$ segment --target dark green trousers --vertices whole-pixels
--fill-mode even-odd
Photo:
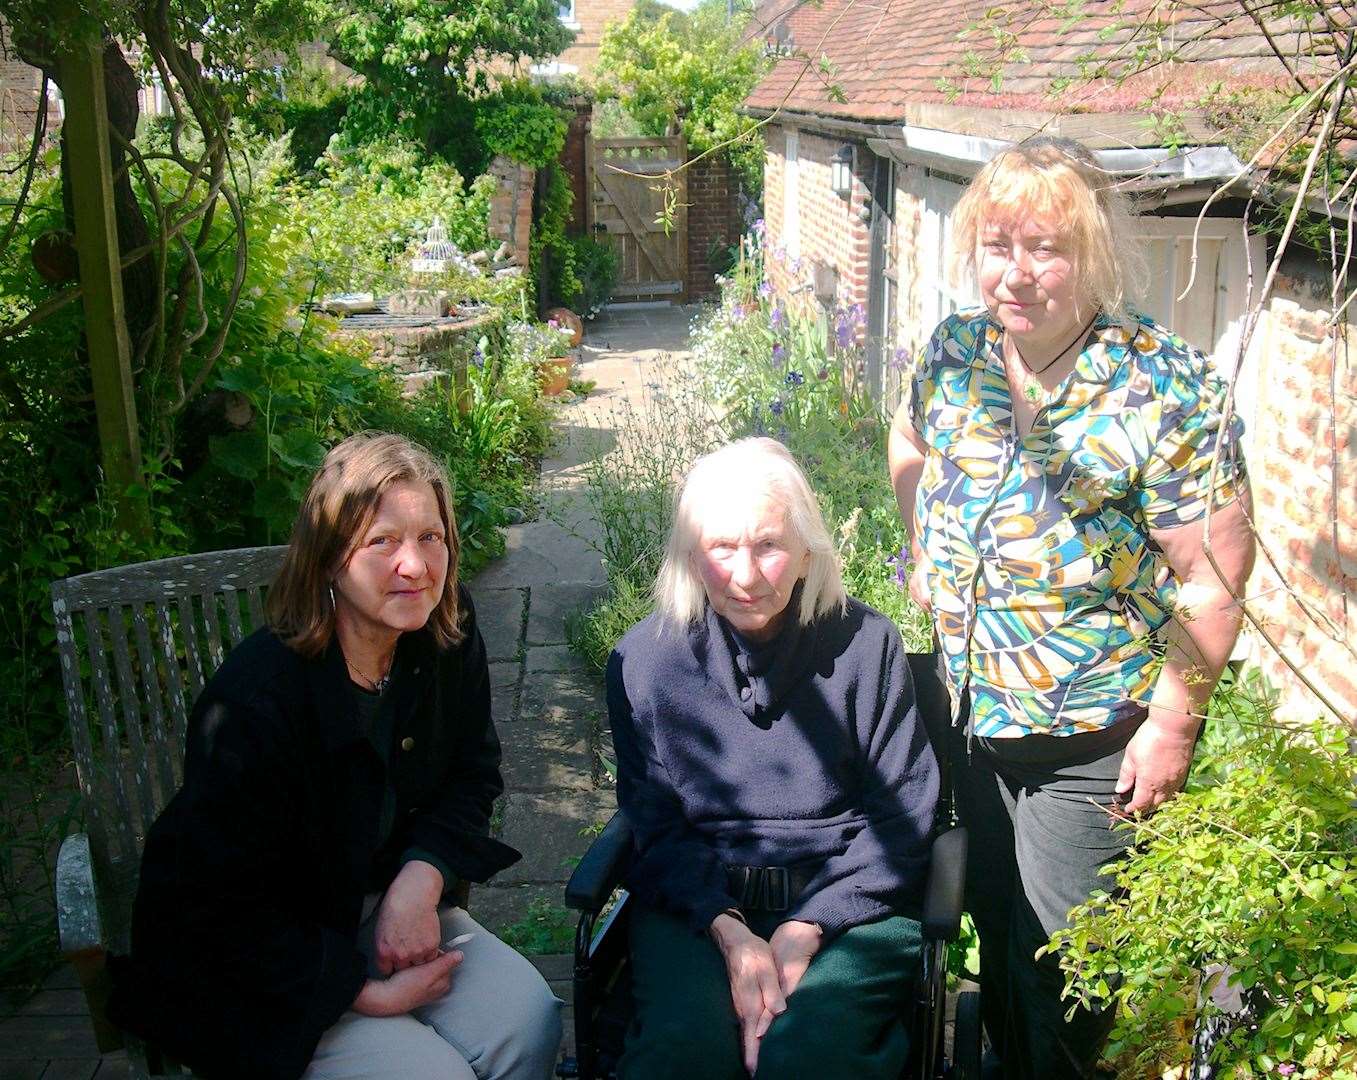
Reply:
[[[920,969],[921,935],[918,921],[898,916],[848,930],[822,947],[781,1014],[761,1041],[757,1080],[897,1080],[909,1053],[909,1034],[904,1025]],[[631,920],[631,952],[636,1012],[618,1069],[619,1080],[745,1080],[738,1026],[723,958],[708,935],[694,935],[680,920],[636,906]],[[767,938],[780,920],[777,915],[750,915],[751,929]]]

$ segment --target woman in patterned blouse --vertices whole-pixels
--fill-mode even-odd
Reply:
[[[1240,620],[1238,604],[1254,555],[1238,419],[1223,417],[1224,386],[1203,355],[1124,301],[1134,255],[1122,201],[1087,149],[1068,140],[1040,138],[1009,148],[982,169],[957,207],[954,222],[958,269],[974,273],[985,308],[955,313],[939,324],[910,377],[890,435],[890,470],[917,564],[910,591],[933,614],[953,699],[957,738],[952,749],[959,808],[972,833],[972,911],[980,933],[986,1026],[1007,1078],[1093,1077],[1112,1018],[1110,1009],[1080,1009],[1067,1021],[1062,977],[1054,957],[1032,958],[1075,906],[1112,882],[1100,869],[1124,851],[1132,833],[1109,828],[1115,817],[1148,813],[1183,787],[1206,703],[1233,646]],[[1214,567],[1203,543],[1208,521]]]

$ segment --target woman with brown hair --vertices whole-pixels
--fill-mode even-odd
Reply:
[[[457,580],[458,540],[448,482],[426,452],[395,435],[359,435],[331,450],[307,493],[268,604],[269,624],[232,651],[197,701],[190,725],[183,785],[147,836],[133,923],[132,956],[115,963],[114,1019],[208,1077],[542,1080],[551,1073],[560,1036],[559,1005],[531,964],[472,920],[452,899],[459,882],[483,882],[520,856],[488,835],[492,802],[501,791],[500,748],[491,718],[487,658],[469,595]]]

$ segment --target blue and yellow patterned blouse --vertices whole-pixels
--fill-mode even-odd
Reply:
[[[1149,699],[1155,676],[1153,637],[1171,613],[1178,589],[1173,578],[1154,584],[1164,561],[1148,534],[1193,522],[1206,515],[1211,461],[1221,424],[1224,384],[1202,355],[1144,316],[1097,319],[1073,370],[1037,413],[1029,435],[1016,439],[999,329],[984,310],[956,313],[938,326],[905,387],[905,404],[915,429],[929,447],[916,499],[916,534],[934,566],[928,583],[955,708],[968,688],[975,735],[1003,738],[1039,733],[1065,735],[1107,727]],[[1242,426],[1237,417],[1225,426],[1212,508],[1231,502],[1246,480],[1239,442]]]

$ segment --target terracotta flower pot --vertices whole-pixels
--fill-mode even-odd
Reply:
[[[565,391],[568,387],[572,365],[571,357],[549,358],[538,364],[539,381],[543,395],[548,396],[556,396]]]

